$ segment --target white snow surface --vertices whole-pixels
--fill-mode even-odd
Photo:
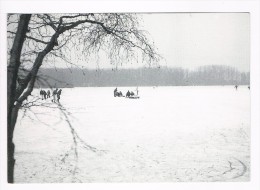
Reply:
[[[40,100],[45,106],[33,106],[24,116],[24,111],[20,110],[15,130],[14,140],[16,147],[15,156],[16,160],[15,173],[15,183],[53,183],[74,182],[78,183],[99,182],[196,182],[231,181],[250,181],[250,90],[245,86],[240,86],[237,91],[233,86],[187,86],[185,87],[138,87],[140,99],[131,99],[113,96],[113,87],[64,88],[61,95],[60,105],[53,103],[50,99]],[[134,91],[137,87],[117,87],[125,94],[128,89]],[[39,97],[39,90],[35,89],[31,95]]]

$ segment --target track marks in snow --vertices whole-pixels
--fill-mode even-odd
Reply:
[[[247,166],[241,161],[237,159],[236,159],[242,166],[243,167],[242,172],[238,175],[234,177],[233,178],[233,179],[241,177],[247,172]]]

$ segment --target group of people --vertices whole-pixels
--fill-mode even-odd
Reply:
[[[52,98],[52,102],[57,102],[55,101],[59,102],[61,95],[62,89],[55,88],[57,89],[53,90],[52,94],[53,100]],[[45,99],[45,100],[49,98],[51,98],[50,93],[51,95],[50,90],[48,90],[46,91],[41,89],[40,92],[40,93],[42,100]]]
[[[45,99],[50,98],[50,90],[47,91],[47,92],[44,90],[40,90],[40,93],[42,100]]]
[[[129,89],[126,94],[126,97],[134,96],[135,95],[134,92],[131,91],[130,93]]]
[[[120,91],[118,91],[117,87],[114,91],[114,97],[128,97],[134,96],[135,94],[132,90],[131,93],[129,90],[127,91],[126,96],[124,96],[122,92]],[[138,94],[138,87],[136,90],[137,94],[135,95],[139,95]]]
[[[114,91],[114,97],[124,97],[122,92],[117,90],[117,87]]]

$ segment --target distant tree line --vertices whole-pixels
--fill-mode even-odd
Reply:
[[[232,67],[220,65],[211,65],[209,66],[202,66],[195,70],[191,70],[180,68],[169,68],[165,67],[151,68],[125,69],[115,70],[117,69],[92,70],[75,68],[71,69],[59,68],[55,69],[51,68],[41,68],[39,77],[36,82],[36,87],[40,88],[49,87],[94,87],[117,86],[179,86],[202,85],[250,85],[250,72],[241,72]]]

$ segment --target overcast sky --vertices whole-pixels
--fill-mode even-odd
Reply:
[[[160,53],[165,57],[168,66],[181,67],[193,69],[199,66],[216,64],[221,65],[227,65],[232,66],[242,71],[249,71],[250,61],[250,15],[247,13],[171,13],[167,14],[147,14],[143,16],[144,26],[151,34]]]

